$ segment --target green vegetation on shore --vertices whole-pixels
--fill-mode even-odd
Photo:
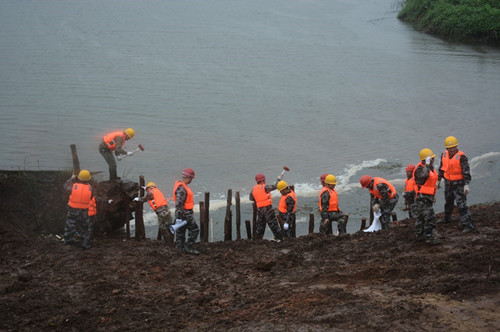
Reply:
[[[420,30],[446,39],[467,42],[483,42],[495,45],[500,46],[500,0],[407,0],[402,2],[403,8],[398,15],[399,19],[413,24]]]

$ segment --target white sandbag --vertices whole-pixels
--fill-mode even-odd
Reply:
[[[380,224],[379,218],[381,217],[382,213],[380,212],[374,212],[373,215],[374,215],[374,219],[370,227],[369,228],[364,230],[364,232],[372,232],[377,231],[382,229],[381,222]]]

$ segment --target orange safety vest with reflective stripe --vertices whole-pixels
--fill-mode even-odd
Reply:
[[[126,133],[122,131],[115,131],[117,132],[113,132],[103,137],[103,141],[108,148],[109,150],[114,151],[116,148],[116,143],[114,139],[118,136],[121,136],[123,140],[123,142],[122,146],[124,146],[126,141],[126,137],[127,137]]]
[[[426,181],[423,185],[419,186],[419,185],[415,183],[414,188],[416,196],[420,193],[428,195],[435,195],[436,191],[436,183],[438,179],[438,175],[436,171],[437,170],[431,170],[428,177]],[[415,169],[413,173],[414,175],[416,170],[420,166],[425,168],[425,164],[421,162]]]
[[[379,199],[383,199],[377,187],[378,184],[382,183],[386,184],[389,188],[389,198],[393,198],[396,194],[396,191],[393,185],[386,180],[382,178],[376,177],[374,177],[373,180],[374,181],[372,189],[369,189],[370,193],[375,197]]]
[[[89,209],[91,199],[93,198],[92,190],[90,184],[78,183],[73,183],[72,190],[69,199],[68,205],[73,208],[80,209]]]
[[[338,196],[335,190],[333,189],[327,188],[327,186],[323,187],[319,194],[319,200],[318,204],[319,206],[319,210],[322,211],[321,201],[321,197],[322,195],[325,191],[329,191],[330,197],[329,202],[329,206],[327,212],[336,212],[339,210],[338,205]]]
[[[291,190],[288,194],[284,195],[282,195],[280,201],[278,209],[280,213],[287,213],[287,206],[286,201],[288,197],[292,197],[294,201],[294,205],[293,210],[294,214],[296,212],[296,208],[297,200],[295,192]]]
[[[153,199],[149,200],[148,202],[152,209],[155,211],[160,207],[165,206],[167,206],[167,201],[164,196],[158,188],[152,188],[149,192],[153,195]]]
[[[177,200],[175,193],[177,190],[179,186],[183,186],[186,190],[187,194],[186,200],[184,204],[184,209],[187,210],[192,210],[194,207],[194,197],[193,193],[189,187],[185,184],[182,182],[177,180],[174,185],[173,194],[174,203]]]
[[[266,188],[265,190],[266,185],[264,184],[258,184],[253,187],[253,189],[252,194],[255,200],[255,201],[257,208],[265,207],[268,206],[272,205],[272,199],[271,194],[270,192],[266,192]]]
[[[89,217],[97,214],[97,210],[95,197],[92,197],[92,199],[90,201],[88,213]]]
[[[444,152],[441,161],[441,170],[444,171],[443,177],[450,181],[464,180],[462,168],[460,162],[461,156],[466,154],[459,150],[450,160],[449,156],[449,152],[447,151]]]

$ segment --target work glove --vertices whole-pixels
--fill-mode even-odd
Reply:
[[[374,204],[372,208],[373,212],[379,212],[380,210],[380,206],[378,204]]]
[[[285,229],[283,230],[288,230],[289,226],[289,224],[288,223],[284,223],[283,228]]]
[[[138,202],[139,201],[139,197],[135,197],[133,200],[133,201]]]
[[[440,189],[441,187],[441,181],[438,181],[437,184],[437,189]]]
[[[123,158],[119,155],[116,156],[117,160],[121,160]]]
[[[130,151],[128,151],[127,154],[127,156],[131,156],[133,153]]]
[[[110,204],[114,201],[111,199],[109,201],[108,199],[108,204]]]
[[[430,165],[431,161],[432,157],[431,159],[431,156],[427,156],[425,160],[425,165]]]
[[[468,194],[470,191],[469,185],[464,185],[464,194],[467,195],[468,195]]]

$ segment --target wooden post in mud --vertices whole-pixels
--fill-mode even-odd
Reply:
[[[136,206],[135,217],[135,239],[138,240],[144,240],[145,238],[145,230],[143,216],[143,206],[144,202],[138,201]],[[144,189],[145,183],[144,176],[140,175],[140,186],[139,197],[144,197]]]
[[[235,206],[236,212],[236,239],[239,240],[241,239],[241,220],[240,201],[240,194],[241,193],[237,192],[235,194],[235,202],[236,208]]]
[[[312,212],[309,217],[309,234],[315,233],[314,232],[314,215]]]
[[[225,220],[224,225],[224,241],[231,241],[232,239],[232,213],[231,209],[232,199],[232,189],[228,189],[227,199],[227,203]]]
[[[366,222],[367,220],[364,216],[361,221],[361,224],[360,231],[364,230],[366,227]]]
[[[253,207],[252,224],[252,237],[255,241],[256,230],[257,214],[257,208],[255,202],[253,202],[252,207]]]
[[[204,242],[205,222],[206,222],[205,217],[204,201],[200,201],[199,204],[199,210],[200,218],[199,216],[200,228],[200,232],[199,234],[200,238],[200,242]]]
[[[205,192],[204,199],[204,205],[205,213],[204,211],[205,222],[204,241],[204,242],[208,242],[209,232],[209,227],[210,219],[209,215],[210,201],[210,194],[209,192]]]
[[[73,173],[74,175],[78,175],[80,171],[80,166],[78,157],[77,152],[76,146],[75,144],[71,144],[70,146],[72,154],[73,164]]]
[[[372,206],[373,198],[373,196],[370,196],[370,226],[372,225],[374,218]]]
[[[347,234],[347,226],[349,218],[349,214],[345,214],[344,225],[344,229]]]
[[[247,233],[247,239],[250,240],[252,239],[251,225],[250,220],[245,220],[246,229]]]

